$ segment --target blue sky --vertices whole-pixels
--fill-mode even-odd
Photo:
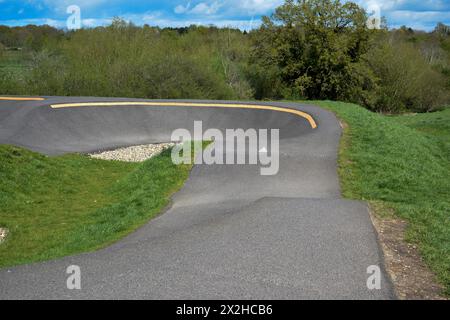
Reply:
[[[119,16],[138,24],[158,25],[163,27],[168,26],[183,26],[193,24],[213,24],[219,26],[229,26],[247,29],[258,26],[262,15],[268,15],[279,5],[285,1],[281,0],[140,0],[16,0],[0,0],[0,24],[13,26],[31,24],[47,24],[59,27],[65,27],[68,16],[66,12],[68,6],[73,4],[80,6],[83,26],[88,27],[108,24],[114,16]],[[376,2],[380,6],[381,15],[387,17],[389,27],[397,27],[405,25],[419,29],[432,30],[439,21],[450,25],[450,0],[353,0],[366,8],[372,3]]]

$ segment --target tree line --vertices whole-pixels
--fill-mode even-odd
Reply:
[[[163,28],[134,25],[116,17],[110,26],[70,31],[59,30],[48,26],[0,27],[0,67],[2,60],[19,50],[25,71],[19,76],[5,68],[0,68],[0,94],[99,96],[155,98],[244,99],[324,99],[345,101],[358,103],[374,111],[394,113],[433,111],[450,103],[450,27],[440,23],[433,32],[416,31],[406,27],[395,30],[382,29],[374,30],[367,27],[367,13],[355,3],[330,0],[287,0],[270,17],[264,17],[260,27],[247,33],[236,29],[195,26],[183,28]]]

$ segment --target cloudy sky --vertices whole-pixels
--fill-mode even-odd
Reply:
[[[82,26],[89,27],[108,24],[114,16],[119,16],[140,25],[145,24],[163,26],[183,26],[193,24],[213,24],[219,26],[229,26],[247,29],[258,26],[261,16],[270,14],[284,0],[138,0],[0,0],[0,24],[13,26],[31,24],[47,24],[59,27],[65,27],[68,16],[67,9],[69,5],[78,5],[81,9]],[[389,27],[398,27],[402,25],[406,25],[417,29],[432,30],[439,21],[450,25],[450,0],[352,0],[367,8],[376,3],[380,9],[381,15],[387,17]]]

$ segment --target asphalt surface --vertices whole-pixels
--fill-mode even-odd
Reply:
[[[99,251],[41,263],[0,270],[0,299],[309,299],[394,299],[393,287],[384,270],[383,259],[365,202],[342,200],[337,173],[337,156],[341,128],[334,114],[316,107],[292,103],[272,103],[268,105],[300,110],[312,115],[319,127],[313,130],[306,119],[292,114],[266,110],[212,108],[123,106],[119,107],[89,107],[53,109],[48,105],[59,103],[104,101],[142,101],[126,99],[47,97],[46,101],[0,101],[0,144],[13,144],[51,155],[73,152],[89,152],[147,143],[168,142],[173,129],[184,128],[192,131],[194,121],[202,120],[204,128],[233,129],[237,128],[280,129],[280,172],[273,176],[261,176],[259,165],[196,165],[184,188],[174,196],[172,206],[161,215],[117,243]],[[81,290],[68,290],[66,268],[74,264],[81,268]],[[367,268],[373,264],[381,268],[381,289],[367,289]]]

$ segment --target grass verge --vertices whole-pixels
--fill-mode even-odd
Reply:
[[[344,198],[368,200],[380,215],[393,209],[396,215],[408,222],[406,240],[417,245],[424,259],[444,286],[446,295],[450,295],[450,118],[450,110],[427,114],[396,116],[385,116],[371,112],[359,106],[345,103],[325,101],[316,101],[315,104],[333,111],[347,124],[341,144],[339,159],[339,170]]]
[[[160,212],[169,203],[171,195],[180,189],[189,175],[192,165],[176,165],[172,163],[170,149],[143,163],[129,163],[91,159],[87,156],[74,154],[57,157],[49,157],[19,148],[10,146],[0,146],[0,227],[8,229],[8,236],[0,246],[0,267],[35,262],[98,249],[114,242],[138,228]]]

